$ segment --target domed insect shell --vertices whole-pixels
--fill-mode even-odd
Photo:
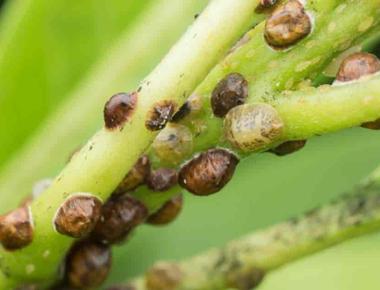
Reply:
[[[239,162],[239,158],[233,153],[228,150],[219,148],[217,149],[210,149],[195,156],[181,167],[178,179],[180,186],[192,193],[199,196],[206,196],[220,191],[231,179]]]
[[[93,289],[99,287],[106,279],[110,271],[112,258],[111,254],[111,250],[109,246],[96,243],[96,242],[85,240],[74,245],[70,251],[66,259],[66,278],[71,286],[81,290]]]
[[[0,241],[3,246],[6,250],[17,250],[23,248],[27,246],[32,242],[34,234],[33,235],[34,229],[33,220],[31,211],[28,206],[23,206],[12,211],[4,215],[0,216]]]
[[[284,124],[278,112],[271,105],[260,103],[258,104],[247,104],[238,106],[229,111],[224,120],[224,134],[227,141],[234,147],[244,152],[249,152],[263,150],[273,143],[278,142],[281,137],[283,132]]]
[[[339,68],[336,79],[336,84],[343,83],[358,80],[365,76],[368,76],[380,72],[380,61],[377,56],[369,53],[363,52],[358,52],[350,55],[344,59]],[[378,119],[373,121],[367,122],[361,125],[364,128],[375,130],[380,130],[380,119]]]
[[[158,158],[160,159],[161,163],[172,166],[177,165],[184,159],[188,157],[192,153],[193,149],[193,137],[191,131],[186,126],[178,124],[173,123],[169,123],[166,128],[161,131],[155,139],[153,143],[153,149]]]
[[[101,211],[102,203],[96,196],[89,193],[74,193],[67,198],[61,205],[57,211],[53,221],[56,231],[61,234],[75,238],[82,238],[88,235],[94,228],[100,217]]]
[[[148,224],[155,225],[166,225],[170,223],[176,219],[182,210],[183,206],[183,196],[184,195],[180,194],[175,196],[169,200],[157,211],[148,217],[147,222]]]
[[[156,264],[150,269],[149,269],[145,275],[145,285],[148,290],[173,290],[177,289],[181,282],[183,278],[183,274],[179,266],[173,263],[164,262],[160,262]]]
[[[276,49],[280,49],[287,48],[295,44],[310,34],[312,30],[312,20],[310,15],[305,10],[303,3],[298,0],[289,0],[284,4],[276,8],[266,22],[264,35],[268,45]]]
[[[133,167],[126,175],[115,190],[114,189],[113,195],[120,195],[130,191],[135,190],[139,186],[145,183],[150,173],[151,169],[151,164],[148,156],[144,155],[140,157]]]
[[[148,215],[148,210],[144,204],[129,194],[113,196],[103,205],[101,216],[92,233],[91,238],[101,243],[108,244],[118,243],[124,241],[136,226],[144,222]]]

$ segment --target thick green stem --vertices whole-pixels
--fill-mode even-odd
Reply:
[[[376,231],[380,229],[380,185],[378,177],[371,178],[353,190],[351,194],[347,195],[329,204],[311,211],[301,216],[258,232],[236,241],[230,243],[220,249],[214,249],[189,260],[177,263],[181,273],[180,281],[175,289],[200,290],[224,289],[236,285],[240,282],[249,281],[253,284],[252,278],[258,273],[267,273],[285,264],[347,240],[356,237]],[[132,283],[136,290],[147,289],[145,285],[145,278],[140,278]]]
[[[73,240],[56,232],[53,226],[53,220],[57,210],[69,195],[76,192],[86,192],[91,193],[102,200],[106,199],[138,158],[150,144],[157,133],[147,130],[145,123],[149,112],[158,101],[169,101],[181,105],[189,94],[204,77],[242,32],[248,28],[259,0],[214,0],[153,72],[142,82],[138,95],[137,105],[131,120],[123,126],[122,130],[109,130],[104,128],[94,135],[75,157],[70,162],[60,174],[49,189],[42,194],[31,206],[34,223],[34,240],[30,246],[13,253],[1,251],[2,267],[15,279],[22,281],[44,281],[54,278],[57,274],[57,267]]]
[[[150,68],[160,60],[193,19],[194,14],[202,10],[208,0],[179,1],[175,0],[161,0],[153,3],[152,7],[148,7],[138,20],[136,24],[126,30],[112,48],[83,81],[81,86],[71,93],[67,99],[48,119],[45,124],[35,135],[25,148],[18,152],[17,156],[8,163],[1,173],[0,180],[0,213],[16,207],[21,198],[29,193],[35,182],[58,172],[67,161],[70,154],[77,148],[85,142],[101,123],[100,113],[109,96],[116,92],[132,89]]]

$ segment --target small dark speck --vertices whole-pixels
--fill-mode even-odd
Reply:
[[[137,90],[137,92],[141,92],[142,88],[142,86],[139,86]]]
[[[90,151],[93,149],[93,145],[92,144],[89,148],[89,152]]]
[[[194,15],[194,19],[196,19],[201,15],[198,13]]]

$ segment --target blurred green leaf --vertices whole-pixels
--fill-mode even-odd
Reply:
[[[152,0],[113,0],[109,1],[93,0],[80,1],[48,0],[10,0],[4,8],[0,24],[0,165],[25,142],[34,129],[38,127],[49,114],[65,97],[69,91],[73,89],[98,58],[107,50],[122,31],[136,19],[142,8],[149,4]]]

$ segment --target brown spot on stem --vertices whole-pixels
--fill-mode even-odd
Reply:
[[[105,125],[107,129],[113,129],[122,127],[130,118],[136,107],[137,103],[137,92],[131,93],[120,93],[113,95],[105,105],[104,110],[104,117]]]
[[[135,189],[139,186],[143,184],[148,176],[149,176],[151,166],[150,163],[149,157],[145,155],[139,158],[139,159],[133,167],[124,178],[120,184],[118,186],[114,192],[115,195],[123,194],[129,191],[131,191]]]
[[[362,124],[361,127],[368,129],[375,130],[380,130],[380,119],[378,119],[376,120],[371,122],[367,122]]]
[[[99,287],[104,282],[108,275],[111,267],[111,249],[107,246],[88,241],[84,241],[74,245],[67,258],[66,265],[67,277],[71,286],[81,289],[90,289]]]
[[[71,196],[66,200],[64,202],[58,210],[55,217],[54,222],[55,227],[58,232],[64,235],[76,238],[83,238],[91,232],[95,226],[99,218],[102,204],[100,200],[96,197],[89,194],[77,193]]]
[[[0,216],[0,241],[6,250],[15,250],[20,249],[25,247],[31,243],[33,239],[33,227],[31,213],[28,207],[24,206],[14,210],[5,215]]]
[[[265,104],[247,104],[236,107],[229,111],[224,120],[224,133],[227,140],[235,147],[245,152],[257,151],[258,150],[263,149],[281,137],[284,125],[277,111],[272,106]]]
[[[172,101],[168,101],[164,100],[166,101],[161,101],[155,104],[154,106],[148,113],[147,119],[145,123],[146,128],[151,131],[157,131],[163,129],[168,121],[170,121],[175,111],[176,106]]]
[[[237,271],[231,271],[233,272],[227,274],[227,283],[228,287],[229,287],[240,290],[250,290],[256,288],[262,281],[265,276],[265,272],[263,270],[256,268],[248,268],[250,269],[246,269]]]
[[[147,224],[148,223],[152,225],[165,225],[170,223],[176,219],[182,210],[183,204],[183,195],[179,194],[168,201],[156,212],[150,216],[147,220]]]
[[[184,188],[197,195],[209,195],[219,191],[229,182],[233,175],[237,164],[238,164],[239,160],[235,155],[224,149],[211,149],[200,154],[184,165],[181,169],[179,175],[179,184]]]
[[[344,60],[341,65],[337,74],[336,80],[342,82],[346,82],[355,80],[359,79],[363,76],[373,74],[380,71],[380,61],[375,55],[368,53],[362,52],[352,54],[346,58]]]
[[[277,48],[285,48],[295,44],[310,34],[312,27],[311,19],[305,11],[303,4],[297,0],[291,0],[275,9],[271,16],[267,20],[265,28],[265,39],[270,46]]]
[[[179,266],[173,263],[161,262],[155,265],[147,272],[145,276],[145,280],[146,286],[148,290],[175,290],[180,284],[182,280],[183,275]]]
[[[230,110],[235,107],[244,103],[248,95],[248,83],[243,76],[237,73],[233,73],[228,75],[218,83],[216,87],[212,93],[211,100],[211,105],[214,115],[221,118],[225,116],[228,112]]]
[[[294,140],[296,141],[291,141],[285,142],[275,148],[271,149],[270,152],[271,152],[278,156],[284,156],[290,154],[291,154],[300,150],[305,146],[307,141],[305,140]]]
[[[169,189],[177,184],[178,177],[177,176],[177,172],[175,169],[165,168],[161,168],[151,172],[148,178],[146,183],[148,187],[152,190],[156,192],[163,192],[169,190]]]
[[[136,226],[144,222],[148,214],[147,208],[139,201],[130,195],[126,194],[124,195],[111,197],[103,207],[101,216],[93,232],[93,236],[96,240],[106,244],[109,243],[115,243],[123,241]]]

